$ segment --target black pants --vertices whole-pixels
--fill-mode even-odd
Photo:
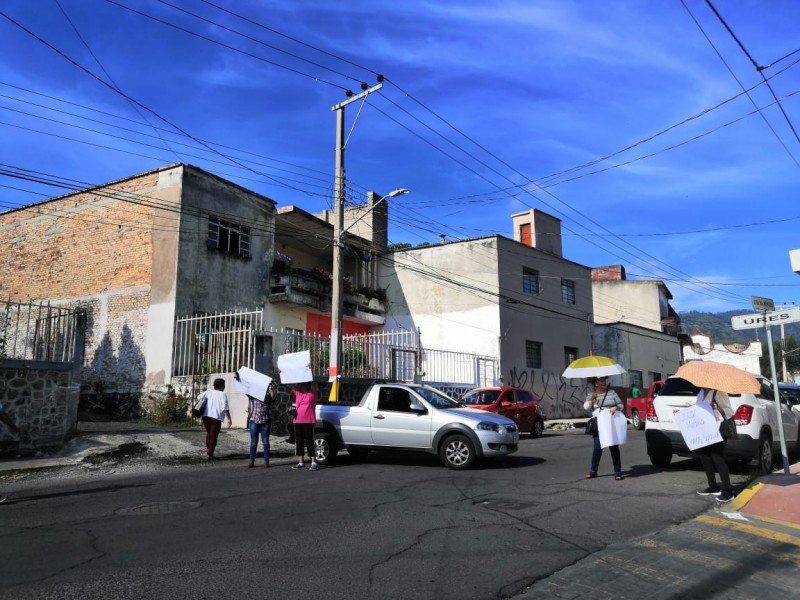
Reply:
[[[294,423],[295,441],[295,455],[302,460],[304,453],[304,448],[307,449],[308,455],[313,463],[316,459],[316,454],[314,446],[314,423]]]
[[[732,491],[729,472],[727,465],[724,459],[724,449],[727,442],[724,441],[697,449],[694,454],[700,461],[707,477],[709,487],[717,487],[716,481],[715,468],[720,477],[720,488],[724,491]]]

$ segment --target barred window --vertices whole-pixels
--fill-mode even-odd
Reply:
[[[524,267],[523,268],[523,292],[532,295],[539,295],[539,275],[538,271]]]
[[[578,349],[573,347],[564,347],[564,353],[565,367],[567,367],[573,362],[577,359]]]
[[[224,253],[233,254],[245,258],[250,258],[250,228],[244,225],[236,224],[210,214],[208,228],[207,247]]]
[[[575,304],[575,285],[574,281],[563,279],[561,281],[562,302],[566,304]]]
[[[542,367],[542,343],[534,341],[526,340],[526,368],[541,369]]]

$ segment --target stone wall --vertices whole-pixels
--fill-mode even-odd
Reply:
[[[11,454],[30,455],[62,446],[76,432],[78,400],[80,389],[77,367],[71,364],[13,360],[1,360],[0,365],[0,400],[19,427],[26,426],[27,430],[18,439],[4,426],[0,426],[0,454]]]

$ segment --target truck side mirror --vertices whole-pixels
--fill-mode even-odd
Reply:
[[[413,412],[420,414],[424,414],[427,413],[427,409],[421,404],[417,403],[412,403],[409,407],[410,411]]]

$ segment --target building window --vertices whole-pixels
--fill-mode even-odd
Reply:
[[[634,370],[628,371],[630,378],[630,382],[631,386],[635,385],[641,389],[643,387],[642,372]]]
[[[225,220],[215,216],[209,216],[208,228],[207,247],[224,253],[236,255],[245,258],[250,258],[250,228],[243,225],[236,224]]]
[[[534,341],[526,340],[526,368],[538,369],[542,369],[542,343]]]
[[[562,279],[561,284],[562,302],[566,304],[575,304],[575,285],[574,281]]]
[[[573,362],[577,359],[578,349],[571,347],[564,347],[564,353],[565,367],[567,367]]]
[[[532,295],[539,295],[539,273],[535,270],[523,267],[523,292]]]
[[[653,381],[658,381],[662,380],[662,378],[661,373],[655,372],[649,372],[648,374],[650,379],[650,383],[655,382]]]

